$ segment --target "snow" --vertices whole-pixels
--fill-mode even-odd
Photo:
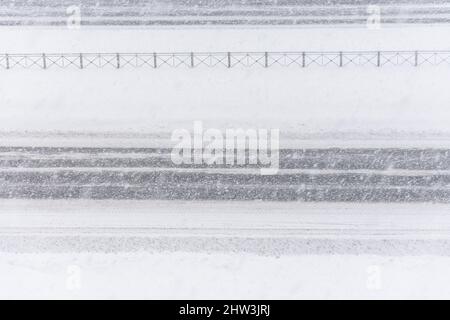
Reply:
[[[283,128],[283,132],[296,131],[309,133],[342,131],[365,132],[448,132],[448,104],[450,93],[445,86],[448,75],[447,66],[418,69],[411,68],[361,69],[350,68],[345,70],[328,69],[301,70],[294,68],[287,68],[236,70],[205,69],[189,70],[97,70],[76,71],[54,70],[46,71],[16,70],[2,74],[0,85],[2,112],[0,116],[3,131],[67,131],[169,132],[176,127],[192,130],[194,120],[204,121],[205,127],[218,128],[238,127],[249,128]]]
[[[55,201],[43,200],[2,200],[0,210],[0,252],[24,253],[111,252],[180,252],[203,253],[256,253],[264,255],[301,254],[352,254],[356,255],[375,254],[392,256],[431,255],[448,256],[450,244],[450,206],[446,204],[390,204],[332,203],[208,201],[102,201],[68,200]]]
[[[378,204],[241,202],[121,201],[57,201],[1,200],[0,205],[0,298],[51,299],[334,299],[441,299],[450,297],[449,218],[450,206],[442,204]],[[141,246],[143,239],[151,239],[149,247]]]
[[[26,254],[18,255],[1,253],[0,258],[0,298],[91,299],[277,299],[443,299],[450,297],[450,258],[431,256],[409,257],[343,256],[259,256],[248,254],[199,254],[185,253],[85,254]]]
[[[330,298],[449,298],[450,206],[443,204],[353,204],[281,202],[47,201],[0,200],[0,298],[184,298],[189,299]],[[205,127],[281,128],[295,147],[314,146],[441,147],[449,145],[448,66],[437,67],[287,68],[185,69],[19,70],[1,71],[0,86],[1,124],[0,145],[95,146],[141,147],[167,144],[167,134],[177,127],[191,129],[195,120],[205,121]],[[8,44],[8,53],[77,52],[277,51],[368,50],[450,50],[445,40],[450,34],[449,26],[396,26],[373,30],[361,28],[87,28],[72,30],[61,28],[0,28],[0,42]]]
[[[401,148],[405,149],[450,148],[450,134],[446,131],[438,131],[430,129],[422,129],[422,131],[402,131],[397,130],[389,131],[369,130],[365,132],[359,131],[335,131],[339,128],[330,128],[320,131],[316,128],[309,126],[309,133],[305,123],[301,130],[294,131],[294,124],[280,134],[280,148],[292,149],[337,148]],[[32,147],[37,148],[41,147],[58,148],[170,148],[174,146],[168,131],[169,124],[156,126],[156,133],[140,133],[136,131],[118,132],[107,131],[101,132],[80,132],[48,131],[44,132],[34,131],[14,131],[0,132],[0,146],[5,147]],[[193,123],[184,123],[177,124],[188,129]],[[245,127],[250,124],[239,122],[233,125]],[[82,127],[86,122],[78,124]],[[146,157],[152,156],[146,153]],[[175,127],[176,123],[170,126]]]
[[[351,299],[450,298],[448,269],[450,265],[448,254],[450,205],[440,204],[379,204],[235,202],[127,201],[55,201],[1,200],[0,208],[0,299],[182,299]],[[306,250],[302,253],[286,250],[286,244],[296,239],[305,239]],[[153,247],[134,246],[133,239],[153,239]],[[370,254],[371,246],[379,248],[378,255]],[[354,247],[358,241],[364,241],[358,253]],[[436,254],[439,243],[448,248]],[[21,250],[4,249],[12,243]],[[58,246],[56,251],[51,247],[40,246],[44,243]],[[289,248],[297,248],[299,243],[293,242]],[[283,250],[271,251],[277,246]],[[343,240],[349,241],[339,248]],[[70,246],[71,241],[80,247]]]
[[[413,133],[417,136],[443,132],[448,136],[448,104],[450,93],[447,89],[448,65],[435,67],[394,67],[306,68],[238,68],[230,70],[220,68],[178,69],[129,69],[49,70],[45,71],[16,69],[2,72],[0,80],[0,95],[2,131],[35,131],[155,133],[167,133],[176,128],[191,128],[193,121],[200,120],[207,126],[217,128],[239,127],[250,128],[282,128],[284,133],[319,133],[353,132],[356,137],[361,133]],[[450,49],[444,40],[450,33],[450,27],[397,27],[378,30],[359,28],[322,28],[318,29],[298,28],[212,28],[208,29],[96,28],[83,28],[79,30],[67,30],[63,28],[0,28],[0,41],[8,44],[8,52],[133,52],[222,51],[309,50],[427,50]]]
[[[346,231],[358,231],[369,236],[370,231],[386,230],[386,232],[398,230],[408,231],[416,238],[415,232],[426,230],[437,233],[450,229],[450,204],[414,204],[352,203],[316,203],[294,202],[236,201],[155,201],[71,200],[0,200],[0,230],[5,233],[5,228],[44,229],[72,228],[75,234],[84,229],[97,230],[114,228],[127,230],[138,229],[149,229],[148,236],[156,229],[164,230],[168,236],[171,230],[184,230],[199,234],[207,230],[214,230],[219,233],[228,230],[242,230],[245,235],[251,235],[252,231],[263,230],[276,232],[284,230],[296,230],[299,236],[302,231],[325,230],[324,237],[331,236],[333,230],[340,231],[340,236],[346,236]],[[383,233],[384,240],[387,235]]]
[[[127,27],[123,26],[93,27],[84,26],[79,29],[69,29],[65,27],[0,27],[0,41],[8,43],[8,53],[34,53],[89,52],[93,53],[100,52],[114,53],[119,52],[213,52],[298,51],[312,51],[405,50],[449,50],[450,46],[445,40],[450,33],[450,26],[445,25],[406,25],[386,26],[382,25],[381,29],[369,29],[364,26],[353,27],[337,26],[324,26],[316,28],[300,27],[266,27],[262,26],[256,27],[145,27]]]
[[[295,25],[346,24],[365,24],[370,17],[374,20],[374,15],[382,13],[379,19],[383,24],[414,23],[431,23],[448,22],[448,5],[443,1],[435,1],[428,3],[412,0],[397,3],[381,1],[374,5],[371,1],[342,2],[317,0],[313,1],[208,1],[110,1],[102,2],[78,1],[75,5],[69,1],[35,1],[31,3],[21,0],[17,0],[0,7],[0,12],[7,16],[0,21],[5,25],[26,24],[65,25],[69,14],[79,17],[83,25],[214,25],[218,24],[229,25]]]

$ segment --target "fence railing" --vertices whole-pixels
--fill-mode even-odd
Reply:
[[[64,69],[69,68],[81,69],[94,68],[113,68],[117,69],[128,68],[160,68],[169,67],[173,68],[220,67],[224,68],[247,67],[259,67],[266,68],[278,66],[285,67],[333,67],[366,66],[378,67],[391,66],[409,66],[416,67],[428,65],[432,66],[445,65],[450,65],[450,51],[347,51],[325,52],[305,52],[209,52],[173,53],[63,53],[57,54],[53,53],[31,54],[0,54],[0,69],[32,68],[43,69],[60,68]]]

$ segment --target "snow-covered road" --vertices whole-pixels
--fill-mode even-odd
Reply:
[[[251,254],[157,253],[109,254],[98,253],[72,254],[0,254],[0,298],[10,299],[19,298],[80,299],[229,299],[418,299],[442,299],[450,297],[450,257],[422,256],[393,257],[336,255],[270,256],[258,256]]]
[[[171,160],[171,148],[60,148],[0,147],[0,199],[62,199],[167,200],[263,200],[280,201],[389,202],[450,202],[450,158],[448,149],[416,148],[359,148],[285,149],[279,150],[276,175],[261,175],[260,166],[253,164],[228,165],[224,164],[176,164]]]
[[[435,204],[333,204],[253,202],[110,201],[59,201],[1,200],[0,205],[0,298],[37,298],[180,299],[329,299],[443,298],[449,297],[450,239],[450,206]]]
[[[213,70],[72,70],[70,74],[56,70],[9,70],[0,77],[1,132],[0,140],[0,297],[81,298],[322,298],[418,298],[449,297],[450,241],[450,192],[450,155],[448,68],[379,68],[367,69],[349,68],[296,70],[292,68]],[[35,52],[128,52],[314,50],[448,50],[449,26],[386,26],[378,30],[362,28],[160,28],[18,28],[0,28],[0,40],[8,53]],[[279,128],[283,133],[279,175],[266,177],[245,171],[250,168],[175,167],[169,160],[168,136],[174,129],[191,128],[194,121],[203,121],[210,128]],[[287,202],[239,201],[235,199],[291,200]],[[390,201],[429,201],[425,203],[386,203]],[[347,203],[307,202],[312,201],[355,201]],[[164,152],[149,152],[149,148],[166,148]]]
[[[163,1],[136,0],[130,1],[79,1],[75,3],[76,7],[72,1],[27,1],[20,0],[0,5],[0,25],[65,25],[68,17],[78,13],[83,25],[138,26],[145,25],[171,26],[250,25],[316,25],[314,26],[337,24],[345,25],[364,24],[375,14],[379,15],[382,23],[390,24],[403,23],[449,23],[449,9],[448,4],[441,0],[428,1],[418,0],[388,1],[382,0],[374,1],[332,1],[326,0],[304,1],[272,1],[234,0],[205,2],[196,0],[171,2]]]
[[[52,201],[2,200],[0,208],[0,251],[15,252],[129,252],[144,251],[159,252],[163,251],[178,252],[246,252],[262,254],[350,254],[424,255],[428,254],[445,255],[450,254],[450,206],[426,204],[353,204],[282,202],[210,202],[150,201]]]

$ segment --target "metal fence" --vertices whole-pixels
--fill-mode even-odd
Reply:
[[[414,67],[427,66],[450,65],[450,51],[347,51],[325,52],[308,52],[220,52],[162,53],[63,53],[57,54],[53,53],[31,54],[0,54],[0,68],[5,70],[21,68],[26,69],[34,68],[38,69],[73,68],[77,69],[98,68],[113,68],[117,69],[130,68],[193,68],[201,67],[212,68],[260,67],[265,68],[280,66],[281,67],[297,67],[301,68],[314,67],[335,67],[366,66],[371,67],[398,66],[410,66]]]

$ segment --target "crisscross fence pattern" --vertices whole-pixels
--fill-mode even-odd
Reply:
[[[5,70],[21,68],[26,69],[53,69],[58,68],[62,69],[113,68],[117,69],[130,68],[195,68],[199,67],[214,68],[258,67],[265,68],[280,66],[281,67],[340,67],[361,66],[373,67],[396,66],[413,66],[411,67],[450,65],[450,51],[346,51],[324,52],[301,51],[299,52],[212,52],[146,53],[73,53],[7,54],[0,54],[0,68]]]

